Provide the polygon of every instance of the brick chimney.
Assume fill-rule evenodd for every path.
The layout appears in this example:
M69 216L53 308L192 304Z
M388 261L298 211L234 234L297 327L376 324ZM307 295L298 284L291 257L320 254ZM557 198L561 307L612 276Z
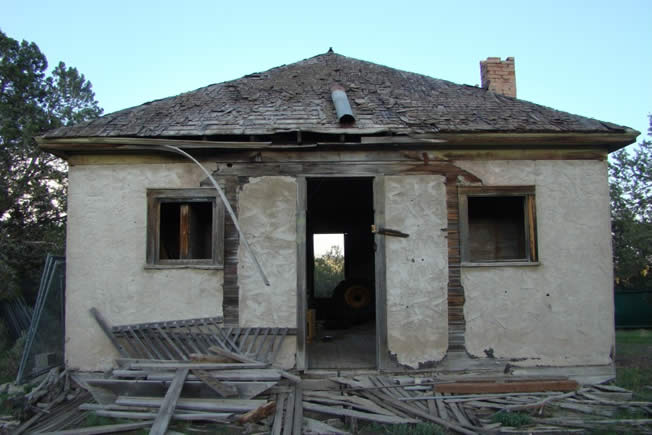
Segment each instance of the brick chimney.
M498 57L489 57L484 61L480 61L481 73L481 87L503 95L516 98L515 64L513 57L507 57L504 62Z

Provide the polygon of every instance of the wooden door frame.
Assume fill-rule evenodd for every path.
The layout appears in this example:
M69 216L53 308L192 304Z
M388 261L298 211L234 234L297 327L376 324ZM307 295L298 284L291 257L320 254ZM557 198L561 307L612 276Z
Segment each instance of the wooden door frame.
M296 368L300 371L307 370L306 357L306 321L307 299L307 246L306 242L307 228L306 216L307 206L307 178L303 176L297 176L296 230L297 280L297 335ZM388 367L386 307L385 241L383 236L376 234L375 239L375 256L374 260L375 274L376 343L375 349L376 357L376 370L382 370ZM372 180L373 192L374 223L378 227L385 227L385 180L383 175L375 175Z

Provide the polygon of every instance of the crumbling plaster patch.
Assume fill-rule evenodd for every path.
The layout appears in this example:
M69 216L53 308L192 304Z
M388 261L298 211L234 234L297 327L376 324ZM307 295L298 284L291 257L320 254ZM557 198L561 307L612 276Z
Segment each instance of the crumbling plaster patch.
M240 311L240 326L249 327L296 327L297 275L296 216L297 184L295 178L279 176L250 178L248 183L244 184L238 194L239 219L240 225L248 241L270 282L270 286L265 285L251 257L241 243L239 249L238 276Z
M192 164L169 164L123 165L91 165L71 166L69 171L66 296L66 363L68 367L84 370L104 370L110 368L117 353L89 313L90 307L95 307L113 325L222 315L222 292L223 274L221 270L179 269L145 270L147 200L145 191L149 188L197 188L203 176L199 169Z
M610 354L614 341L613 284L608 190L606 162L592 161L458 161L457 165L481 178L485 185L535 185L539 258L541 265L524 267L463 267L462 282L465 290L466 348L474 356L485 356L484 350L492 348L496 357L527 359L518 364L538 365L607 364L611 362Z
M386 227L410 234L408 238L386 237L387 323L389 352L396 355L400 364L416 368L421 363L441 360L445 355L448 344L447 299L448 266L446 232L442 230L447 227L446 193L443 177L436 175L414 175L410 176L385 176L385 188L386 194L385 213Z

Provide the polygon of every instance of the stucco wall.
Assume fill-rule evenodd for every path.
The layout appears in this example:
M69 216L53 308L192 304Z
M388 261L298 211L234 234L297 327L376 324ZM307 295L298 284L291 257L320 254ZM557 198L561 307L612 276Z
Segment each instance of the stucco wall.
M145 270L147 188L161 188L198 187L202 176L199 169L191 164L170 164L106 165L71 166L69 173L66 305L66 363L68 367L85 370L103 370L109 368L117 354L89 313L89 307L96 307L112 325L222 315L222 270L179 269Z
M386 227L408 233L409 238L386 237L387 316L388 344L389 351L396 356L400 364L416 367L421 363L441 360L444 356L448 345L447 306L447 293L448 271L446 232L441 230L447 227L446 195L443 177L434 175L385 176L386 201L385 205Z
M297 187L295 179L290 177L270 176L264 177L252 178L243 186L238 196L240 226L257 257L270 283L270 287L264 284L249 254L241 244L239 248L238 279L240 294L240 325L244 327L266 326L271 327L296 327L296 209Z
M270 286L265 285L252 259L241 243L239 247L238 276L240 312L240 325L244 327L296 327L297 277L296 217L297 183L293 177L269 176L252 178L241 189L238 194L239 220L241 228L270 282ZM283 367L293 367L296 348L295 337L287 337L275 363Z
M606 364L611 362L610 355L614 341L613 289L608 187L605 162L591 161L501 161L485 162L470 161L455 163L481 178L486 185L535 185L539 257L541 265L522 267L463 267L462 282L465 290L466 348L472 355L485 356L484 350L493 349L495 357L525 358L517 364L537 365Z

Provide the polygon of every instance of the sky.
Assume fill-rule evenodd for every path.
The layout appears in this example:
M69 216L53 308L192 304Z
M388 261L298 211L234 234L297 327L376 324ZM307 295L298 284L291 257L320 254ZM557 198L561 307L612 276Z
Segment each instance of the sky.
M60 61L77 68L91 81L100 105L108 113L307 58L326 52L330 47L344 55L463 84L476 85L480 82L479 61L489 57L516 57L517 97L557 109L627 126L647 134L652 106L652 0L476 1L321 1L183 1L115 0L110 2L3 0L0 9L0 29L14 39L36 42L53 67Z

